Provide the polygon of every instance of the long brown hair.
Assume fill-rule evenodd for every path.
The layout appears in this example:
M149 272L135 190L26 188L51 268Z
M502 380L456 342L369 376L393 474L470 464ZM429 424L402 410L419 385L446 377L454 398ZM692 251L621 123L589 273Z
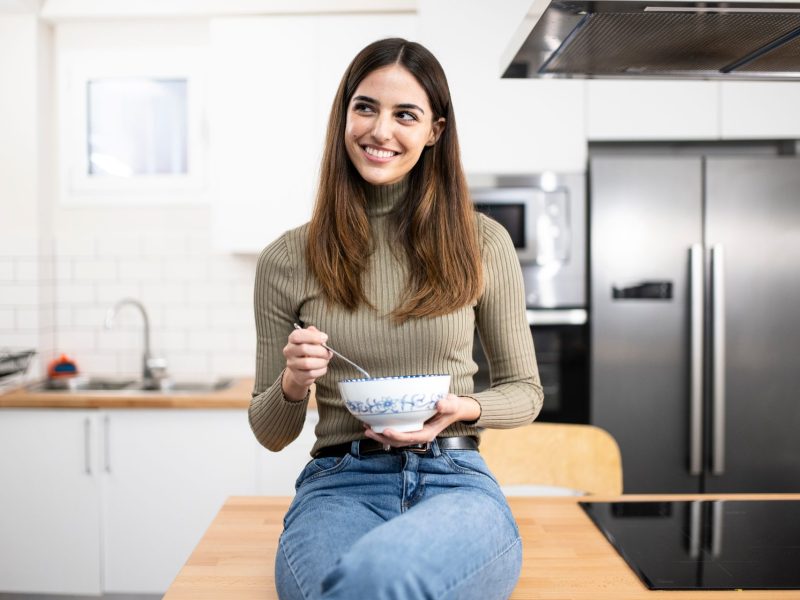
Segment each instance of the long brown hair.
M373 71L394 64L402 65L414 76L426 92L433 112L433 122L444 117L444 129L436 143L425 147L418 161L409 174L409 191L403 203L395 212L397 241L406 256L409 270L408 290L402 302L391 314L400 323L410 318L440 316L477 300L484 285L475 215L463 173L450 93L444 71L435 57L423 45L398 38L378 40L364 48L352 61L341 80L331 109L316 201L309 229L307 252L308 263L328 300L352 311L363 303L370 304L364 293L361 276L366 268L371 250L371 239L363 181L347 155L344 139L348 106L360 82Z

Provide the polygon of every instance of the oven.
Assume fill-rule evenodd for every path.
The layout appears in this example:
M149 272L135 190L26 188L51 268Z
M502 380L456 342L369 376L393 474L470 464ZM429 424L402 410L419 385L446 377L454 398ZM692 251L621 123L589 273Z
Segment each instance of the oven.
M517 251L525 286L528 322L534 341L538 367L544 393L544 403L538 421L588 423L590 418L589 377L589 326L586 305L586 268L587 230L584 174L543 174L526 176L470 177L470 190L475 207L502 224L509 233ZM476 331L473 357L479 369L474 379L476 393L490 386L489 366Z
M544 395L544 403L537 421L576 423L589 423L589 371L588 324L586 320L586 311L582 309L573 309L568 311L528 311L531 334L534 340L536 358ZM482 391L490 386L489 366L476 332L473 354L473 358L478 366L478 371L474 378L475 392Z

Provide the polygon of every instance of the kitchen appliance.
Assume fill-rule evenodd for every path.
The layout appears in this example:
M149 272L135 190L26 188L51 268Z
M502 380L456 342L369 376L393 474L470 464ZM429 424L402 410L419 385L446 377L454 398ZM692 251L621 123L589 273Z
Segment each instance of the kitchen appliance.
M800 589L800 501L784 500L712 500L705 501L581 502L582 508L648 588L660 590L695 590Z
M544 390L544 404L538 419L544 421L587 423L589 418L589 391L588 332L586 302L586 226L585 173L559 174L549 172L536 175L520 176L470 177L471 193L476 209L501 223L509 233L516 248L521 265L525 288L528 320L534 340L539 373ZM479 369L474 377L475 391L486 389L490 384L489 366L476 332L473 357Z
M777 149L737 147L702 148L682 147L678 156L647 145L628 149L595 147L590 150L591 260L591 422L611 432L622 449L625 492L800 492L800 415L797 348L800 341L800 276L800 158L777 155Z
M521 176L470 177L470 192L476 210L487 214L502 224L508 231L515 246L522 267L525 283L527 307L535 309L585 308L586 247L585 173L557 174L549 172L537 175Z
M725 2L612 0L534 0L503 58L504 77L641 77L713 79L800 79L800 2L766 2L729 0Z

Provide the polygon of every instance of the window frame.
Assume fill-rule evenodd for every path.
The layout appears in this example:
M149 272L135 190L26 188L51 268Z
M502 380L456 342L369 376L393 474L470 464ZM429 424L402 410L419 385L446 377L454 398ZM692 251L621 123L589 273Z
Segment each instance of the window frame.
M61 203L67 205L96 204L114 205L119 204L181 204L206 202L208 151L206 115L207 97L204 52L201 48L165 48L161 49L104 49L100 51L72 51L62 56L59 71L59 151ZM187 89L187 174L150 174L134 175L128 178L90 175L88 160L88 81L102 78L186 79Z

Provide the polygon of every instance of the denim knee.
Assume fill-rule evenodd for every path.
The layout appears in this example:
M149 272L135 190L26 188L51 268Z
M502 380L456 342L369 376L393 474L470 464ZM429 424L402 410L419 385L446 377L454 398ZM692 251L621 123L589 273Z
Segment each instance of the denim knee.
M435 591L430 588L430 582L410 564L388 548L386 552L349 552L344 555L331 572L322 580L322 597L329 600L338 599L369 598L374 600L403 599L436 599Z

